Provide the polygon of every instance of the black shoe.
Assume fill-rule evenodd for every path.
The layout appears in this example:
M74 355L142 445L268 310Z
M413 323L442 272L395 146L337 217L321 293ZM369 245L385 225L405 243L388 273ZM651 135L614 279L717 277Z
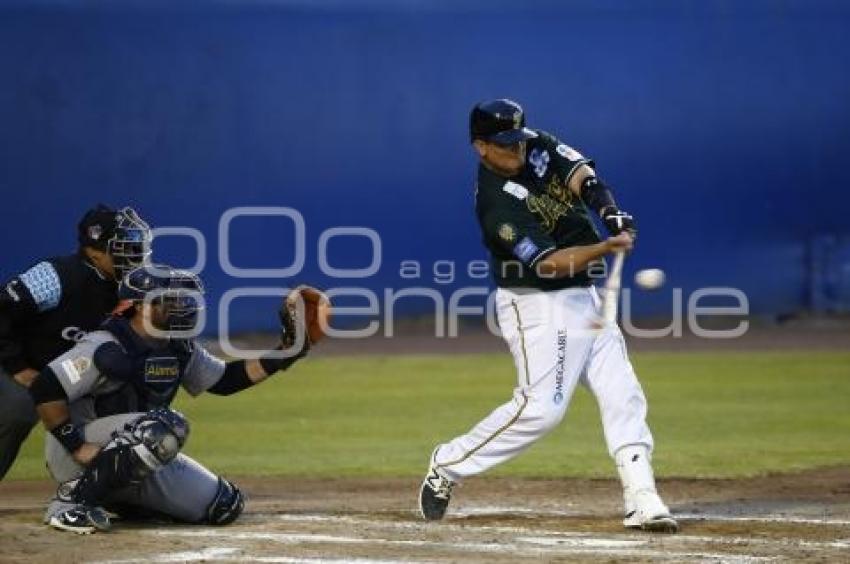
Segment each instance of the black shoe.
M54 528L71 532L78 534L89 534L99 531L106 531L110 529L111 525L109 517L104 510L98 507L88 507L80 505L53 516L49 519L48 524Z
M645 531L667 533L675 533L679 531L679 526L677 521L671 515L659 516L649 519L640 526Z
M448 507L455 482L452 481L439 473L433 462L434 458L432 454L432 462L429 467L428 472L421 486L419 500L420 515L426 520L439 520L443 518Z

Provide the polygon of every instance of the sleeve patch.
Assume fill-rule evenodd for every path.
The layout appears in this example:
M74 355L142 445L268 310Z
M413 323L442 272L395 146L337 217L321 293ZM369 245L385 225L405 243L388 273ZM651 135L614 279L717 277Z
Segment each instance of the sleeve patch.
M584 157L577 151L571 147L564 144L559 144L556 148L556 152L563 157L568 159L572 161L577 161L584 160Z
M48 262L41 262L19 276L20 280L29 291L40 313L57 307L61 299L62 292L61 283L59 276L53 265Z
M91 366L91 360L86 357L79 357L75 359L67 359L61 362L61 367L71 384L76 384L81 380L81 375L87 371Z
M535 255L539 253L540 249L530 238L526 236L514 247L513 252L519 259L525 263L528 263Z

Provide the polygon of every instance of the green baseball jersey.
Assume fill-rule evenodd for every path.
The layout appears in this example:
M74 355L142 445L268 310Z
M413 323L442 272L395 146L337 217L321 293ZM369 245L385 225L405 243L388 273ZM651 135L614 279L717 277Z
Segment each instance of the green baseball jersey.
M549 291L569 287L590 285L591 280L585 270L563 278L539 277L535 267L540 260L557 249L598 243L600 238L584 204L568 187L569 180L582 163L593 167L594 163L546 132L535 130L537 137L527 140L525 166L515 176L505 177L481 164L479 168L476 192L476 211L483 235L483 241L491 256L491 267L497 287L526 287Z

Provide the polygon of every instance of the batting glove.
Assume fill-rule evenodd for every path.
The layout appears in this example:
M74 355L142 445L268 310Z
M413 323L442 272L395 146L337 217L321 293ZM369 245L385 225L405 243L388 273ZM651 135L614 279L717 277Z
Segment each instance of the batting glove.
M634 238L636 235L636 228L633 216L626 212L610 206L602 210L601 217L610 233L614 235L618 235L623 232L629 232Z

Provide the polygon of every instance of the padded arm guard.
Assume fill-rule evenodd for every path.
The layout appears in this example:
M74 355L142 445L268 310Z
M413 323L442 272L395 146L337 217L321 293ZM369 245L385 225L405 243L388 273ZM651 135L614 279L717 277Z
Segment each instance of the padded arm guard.
M618 209L610 190L597 176L588 176L583 180L580 190L581 197L587 207L598 213L600 217L606 208L611 208Z

